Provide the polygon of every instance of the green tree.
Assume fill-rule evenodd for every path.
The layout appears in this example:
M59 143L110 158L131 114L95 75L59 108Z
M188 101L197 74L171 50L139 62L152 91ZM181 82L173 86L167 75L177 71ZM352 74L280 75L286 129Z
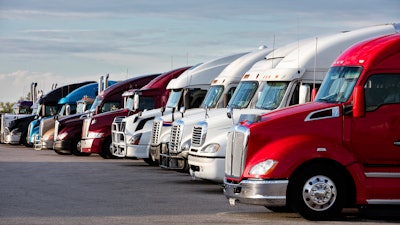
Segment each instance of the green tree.
M5 102L0 102L0 112L3 113L9 113L13 112L13 108L12 108L15 103Z

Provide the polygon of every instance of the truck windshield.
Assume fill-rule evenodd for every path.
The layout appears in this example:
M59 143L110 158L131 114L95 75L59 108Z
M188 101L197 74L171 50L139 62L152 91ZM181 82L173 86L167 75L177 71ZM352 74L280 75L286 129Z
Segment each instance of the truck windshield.
M155 106L155 101L153 97L149 96L139 96L139 103L138 110L142 111L146 109L153 109ZM126 108L131 109L129 110L134 110L134 97L132 96L128 98L127 99L126 104Z
M264 82L263 85L261 95L260 95L256 104L256 108L259 109L273 110L279 107L280 104L283 98L288 86L289 82L284 82L278 81L280 82Z
M347 102L353 90L354 86L362 71L362 67L333 67L329 69L320 89L315 99L316 102L327 102L332 103L343 102Z
M240 82L228 104L228 107L239 108L246 108L250 102L256 91L258 87L258 83L254 81L243 81L241 82Z
M214 108L218 102L224 90L224 86L220 85L214 85L216 86L211 86L206 95L204 100L201 105L202 108L206 108L204 107L210 108Z
M181 98L182 93L182 89L178 89L176 90L171 90L166 106L168 108L177 108L180 100Z
M99 106L101 103L103 99L101 96L97 96L90 109L91 111L95 111L97 106Z

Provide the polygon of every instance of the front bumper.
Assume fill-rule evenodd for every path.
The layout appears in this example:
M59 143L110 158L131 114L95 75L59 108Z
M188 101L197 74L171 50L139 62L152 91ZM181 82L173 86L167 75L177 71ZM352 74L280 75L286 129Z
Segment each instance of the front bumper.
M81 147L80 151L83 153L97 153L97 154L101 152L102 146L104 139L102 138L95 138L91 139L82 139L81 142Z
M160 152L160 167L162 168L174 170L180 170L185 169L187 165L187 161L188 151L184 151L180 153L169 153L167 148L167 150L164 154L164 150L161 154Z
M58 140L53 143L53 149L56 151L63 153L71 153L71 147L72 141L67 139L63 140Z
M155 161L159 162L160 160L160 153L162 145L163 144L158 144L160 145L151 145L150 148L150 155L153 161Z
M237 184L231 183L225 180L224 183L224 195L228 198L231 205L235 205L236 202L247 204L267 206L272 207L286 206L286 193L288 184L288 180L244 180Z
M188 162L191 176L202 179L214 181L222 184L225 176L224 170L225 168L225 158L200 157L191 155L189 155L188 158Z
M21 137L21 132L17 132L19 133L10 133L5 136L5 143L10 144L19 144L21 140L20 141Z
M142 159L151 157L150 154L149 145L127 145L126 157L133 157L140 158Z

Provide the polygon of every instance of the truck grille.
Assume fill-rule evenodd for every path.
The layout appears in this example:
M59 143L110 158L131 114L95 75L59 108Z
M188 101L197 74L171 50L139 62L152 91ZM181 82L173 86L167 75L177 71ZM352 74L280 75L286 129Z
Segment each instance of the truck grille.
M160 138L161 132L163 121L161 118L156 118L155 120L154 118L152 130L151 144L158 145L160 142Z
M91 117L87 117L89 118L85 118L83 121L82 133L82 137L84 138L87 138L88 137L88 133L91 120Z
M249 134L248 128L241 126L235 126L234 130L228 133L228 139L226 153L225 174L230 177L234 177L239 178L242 174L244 169L246 158L247 146L247 142Z
M183 133L184 122L181 120L177 120L172 124L170 137L169 150L172 152L178 153L180 150L180 146Z
M125 130L126 122L122 120L126 117L115 117L112 125L112 130L118 131L120 132L124 132Z
M58 140L57 139L58 134L59 132L59 128L60 124L58 120L55 120L54 136L54 141Z
M207 122L203 121L194 125L192 133L192 135L191 142L192 140L191 146L196 147L200 147L204 142L206 137L208 125Z

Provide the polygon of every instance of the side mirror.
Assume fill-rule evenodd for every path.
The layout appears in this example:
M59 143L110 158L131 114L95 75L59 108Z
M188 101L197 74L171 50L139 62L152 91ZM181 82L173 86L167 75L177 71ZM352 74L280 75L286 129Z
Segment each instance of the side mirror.
M357 86L354 88L353 99L353 117L357 118L362 117L365 115L365 103L364 98L365 100L365 95L364 88L361 86Z
M135 92L134 99L134 107L133 105L134 110L138 110L139 108L139 95L136 93Z
M310 101L310 86L305 84L303 84L300 86L299 93L299 104L303 104L309 101Z
M185 112L185 106L182 106L179 110L182 116L182 119Z

